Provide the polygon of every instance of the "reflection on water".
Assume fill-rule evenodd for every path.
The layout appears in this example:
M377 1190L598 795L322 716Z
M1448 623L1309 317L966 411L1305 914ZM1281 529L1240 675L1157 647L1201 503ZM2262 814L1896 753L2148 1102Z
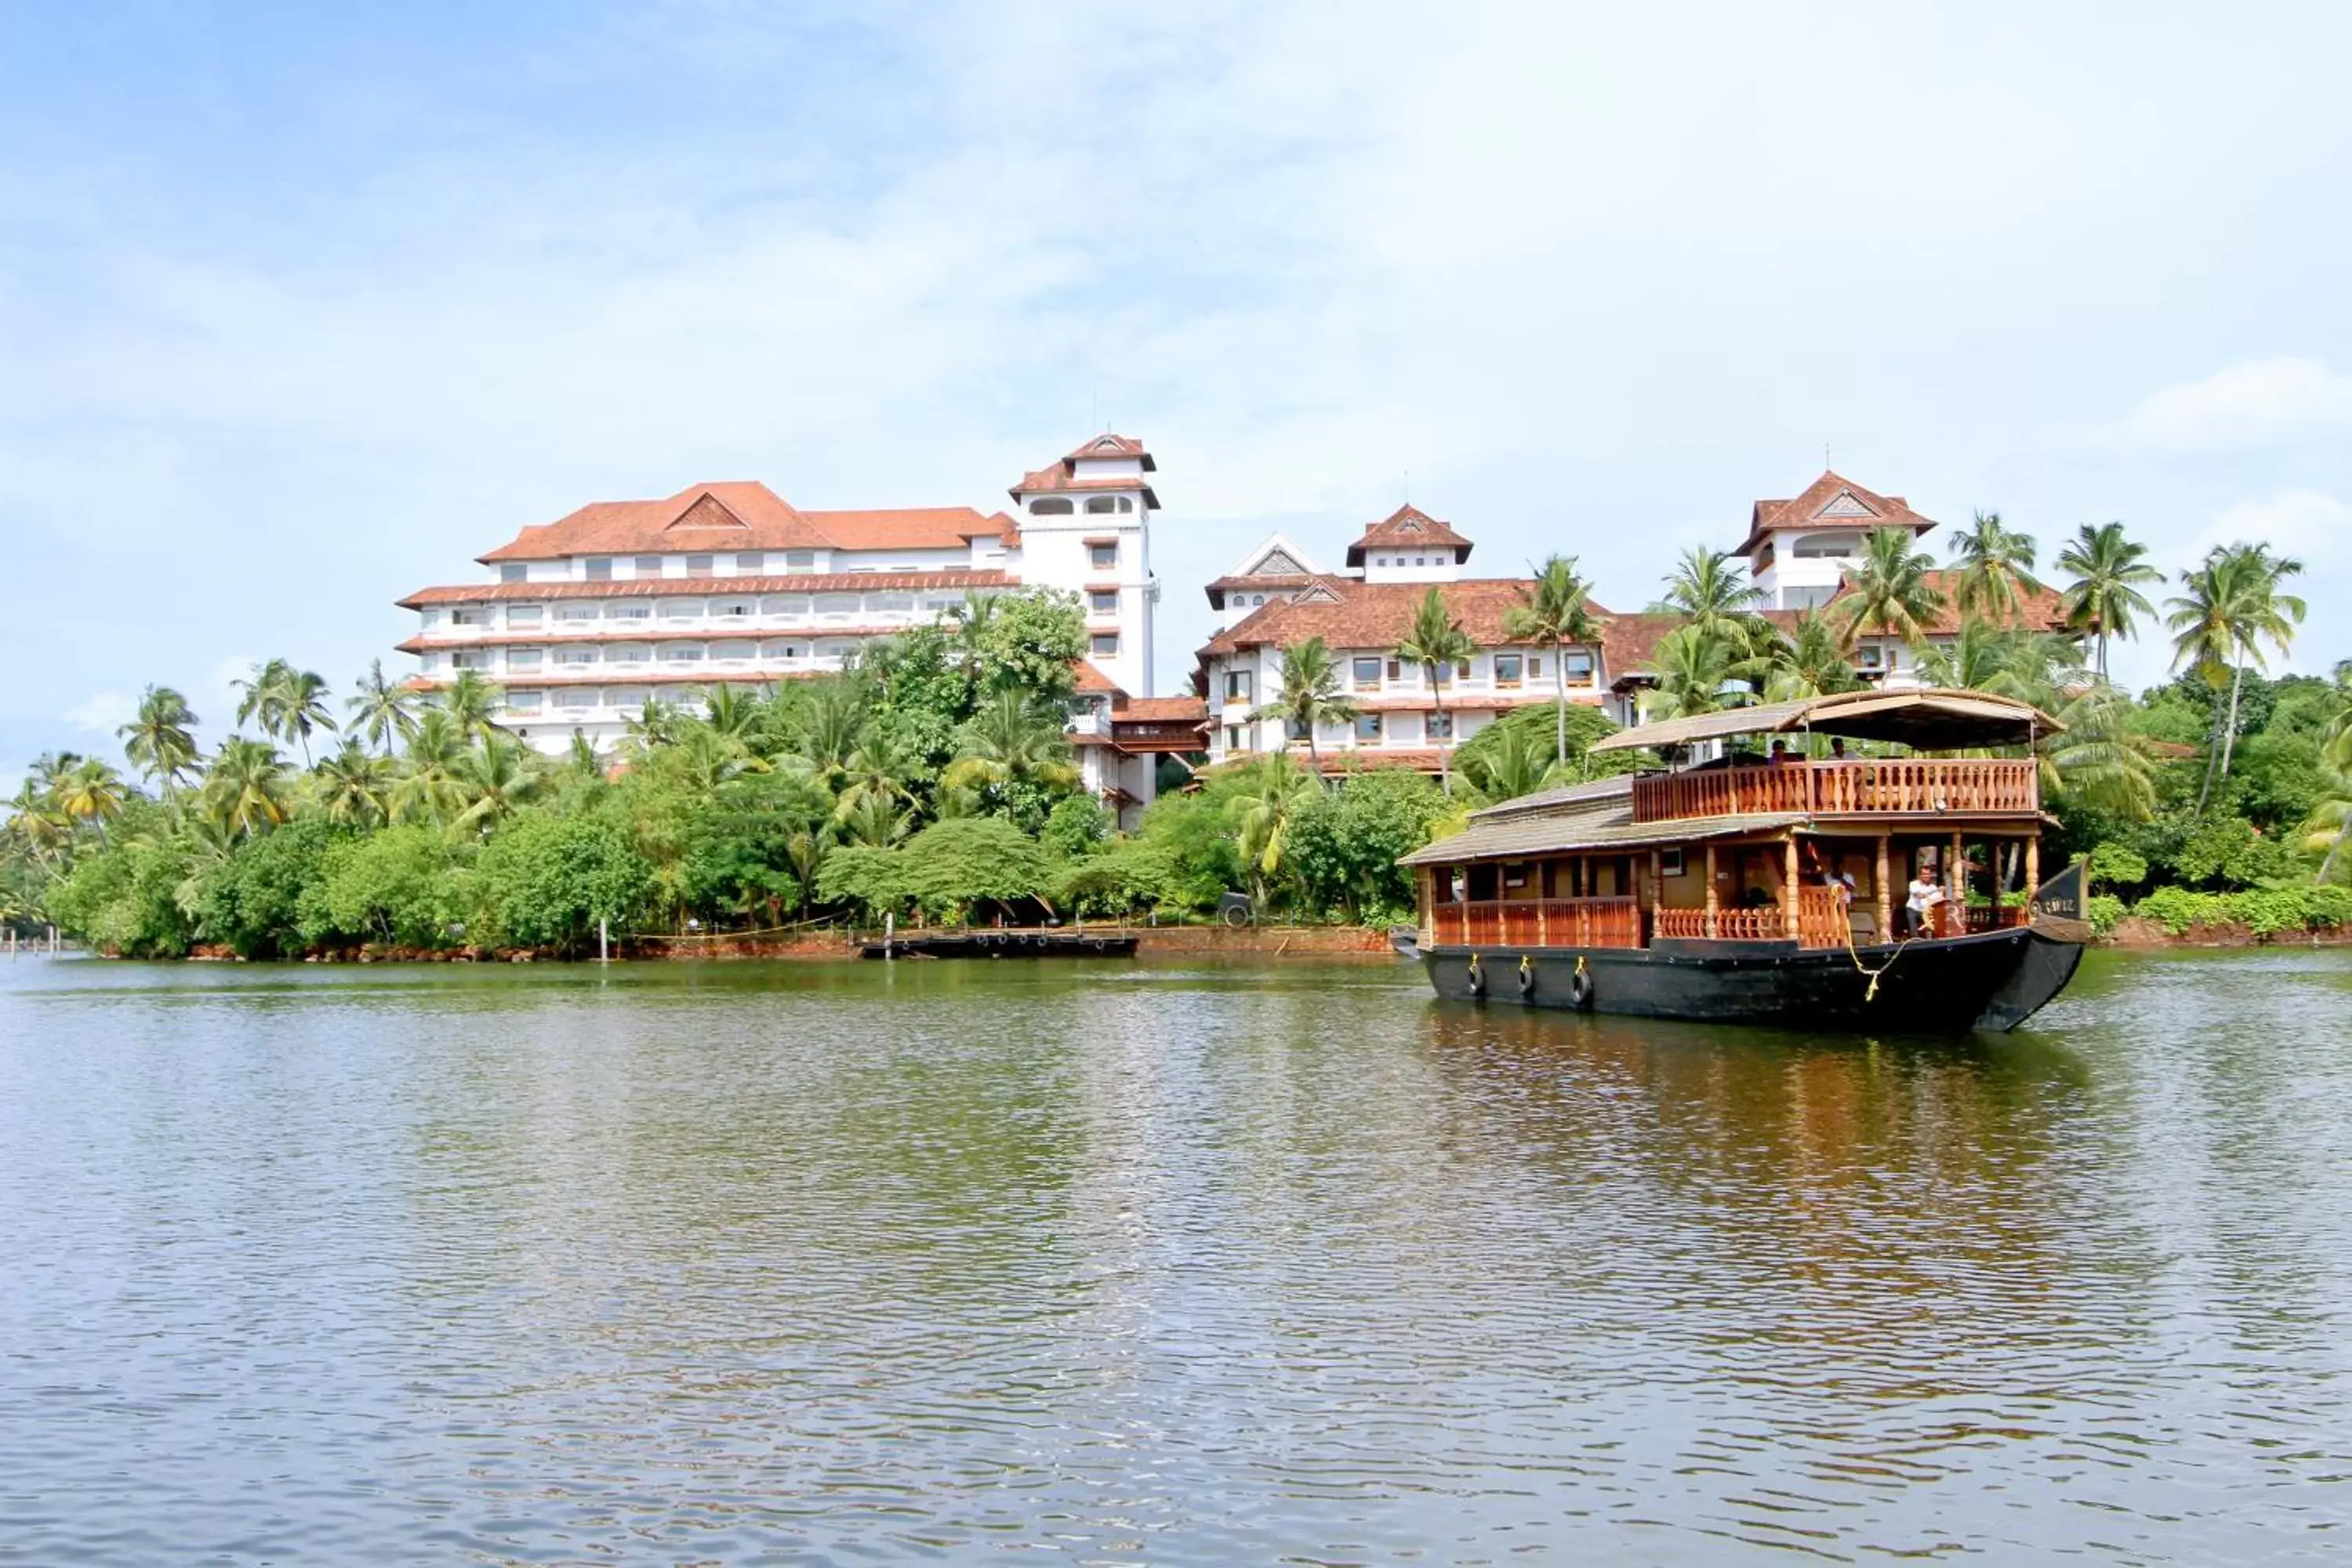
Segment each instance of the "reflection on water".
M2202 1563L2349 1553L2352 1134L2352 965L2335 953L2095 960L2033 1034L1959 1043L1837 1039L1435 1005L1405 967L951 964L341 971L0 964L0 1560L120 1563L193 1558L736 1561L1055 1551L1084 1561L1492 1561L1534 1553L1705 1562L1781 1548L1837 1560L1926 1552Z

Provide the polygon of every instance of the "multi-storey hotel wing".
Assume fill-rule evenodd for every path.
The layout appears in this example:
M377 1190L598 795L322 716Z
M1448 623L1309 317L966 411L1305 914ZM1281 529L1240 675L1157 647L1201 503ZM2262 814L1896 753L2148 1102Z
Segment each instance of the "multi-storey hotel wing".
M1561 647L1515 642L1504 633L1505 616L1529 597L1529 579L1465 576L1474 543L1449 524L1408 505L1368 527L1346 552L1344 571L1329 572L1287 537L1273 535L1206 588L1222 626L1198 654L1194 685L1209 705L1208 752L1213 762L1287 746L1306 754L1306 736L1286 734L1283 720L1250 717L1278 695L1283 647L1318 636L1329 649L1359 715L1350 722L1322 727L1314 739L1328 769L1376 763L1436 769L1438 747L1460 742L1511 708L1553 702L1563 685L1570 700L1599 708L1622 725L1637 725L1651 655L1679 617L1654 612L1619 614L1593 605L1603 629L1595 643ZM1787 626L1805 609L1834 610L1871 531L1892 526L1922 534L1937 525L1906 506L1826 471L1795 500L1755 501L1747 539L1733 552L1748 558L1764 616ZM1439 677L1444 710L1424 669L1394 651L1408 637L1418 605L1433 584L1477 650ZM1855 644L1856 670L1864 679L1897 686L1917 684L1915 654L1897 638L1864 636ZM1949 573L1930 575L1948 604L1927 640L1948 643L1958 631ZM2023 606L2028 625L2052 630L2060 621L2056 597L2043 592Z
M971 594L1043 585L1077 595L1087 613L1087 657L1079 672L1080 731L1088 781L1109 800L1148 803L1160 752L1198 749L1197 732L1171 738L1168 704L1150 701L1152 612L1159 593L1149 553L1156 462L1138 439L1107 433L1013 484L1011 513L957 507L803 511L758 481L699 483L659 500L593 502L550 524L531 526L480 558L487 580L423 589L399 602L419 613L417 634L401 647L421 659L416 686L434 690L471 668L503 689L508 726L546 751L562 751L576 734L609 748L649 695L686 702L714 683L759 685L834 670L863 642L940 619Z

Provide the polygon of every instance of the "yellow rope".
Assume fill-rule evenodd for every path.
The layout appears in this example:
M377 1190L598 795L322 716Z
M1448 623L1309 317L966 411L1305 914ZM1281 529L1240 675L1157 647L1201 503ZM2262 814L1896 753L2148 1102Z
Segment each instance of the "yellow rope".
M1913 938L1907 935L1899 941L1893 954L1880 966L1874 970L1862 964L1853 941L1852 921L1850 918L1843 921L1850 958L1858 972L1867 976L1869 982L1865 994L1865 1004L1874 1000L1881 978L1891 970Z

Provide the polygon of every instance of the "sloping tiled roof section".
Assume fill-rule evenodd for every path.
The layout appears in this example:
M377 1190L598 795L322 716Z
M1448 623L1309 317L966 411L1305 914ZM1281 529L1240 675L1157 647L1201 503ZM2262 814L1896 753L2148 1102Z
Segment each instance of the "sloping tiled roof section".
M848 550L961 547L973 535L1003 534L1011 524L1002 514L986 519L970 507L801 512L756 480L697 484L663 500L593 502L550 524L527 526L512 541L477 558L484 563L602 554L829 548Z
M1759 500L1754 503L1748 537L1731 553L1748 557L1772 531L1783 529L1840 527L1864 529L1904 526L1922 534L1937 524L1911 510L1902 496L1882 496L1826 469L1798 497L1785 500Z
M1207 717L1206 703L1197 696L1154 698L1132 698L1113 706L1114 721L1191 721L1205 723Z
M1417 607L1433 586L1470 637L1482 647L1509 644L1502 622L1510 609L1526 605L1532 584L1527 579L1468 579L1447 584L1375 583L1328 575L1312 579L1312 591L1289 603L1270 603L1212 638L1203 652L1231 652L1244 647L1285 645L1320 636L1333 651L1370 648L1391 649L1408 636ZM1595 613L1605 617L1611 614L1596 605Z
M1109 693L1123 696L1125 692L1091 661L1081 659L1074 664L1074 690L1083 693Z
M1361 567L1368 547L1453 549L1456 562L1467 561L1473 543L1451 527L1407 503L1388 517L1367 526L1362 535L1348 548L1346 562L1350 567Z
M2062 595L2045 586L2035 591L2018 595L2020 616L2016 623L2038 633L2065 630L2066 617ZM1956 598L1960 575L1957 570L1937 570L1924 574L1925 580L1942 601L1938 612L1923 625L1927 636L1950 636L1958 633L1962 618ZM1849 600L1853 592L1851 579L1842 579L1838 590L1822 608L1822 614L1832 617L1832 625L1843 626L1843 601Z
M1025 474L1007 492L1015 498L1037 493L1087 491L1139 491L1147 509L1156 510L1160 506L1152 489L1139 474L1078 477L1076 469L1080 461L1136 459L1143 473L1156 472L1156 462L1139 439L1106 432L1050 465Z

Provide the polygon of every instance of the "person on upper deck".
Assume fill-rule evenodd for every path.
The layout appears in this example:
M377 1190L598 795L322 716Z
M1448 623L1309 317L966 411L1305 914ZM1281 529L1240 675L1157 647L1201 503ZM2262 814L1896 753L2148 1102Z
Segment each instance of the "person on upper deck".
M1787 742L1780 740L1776 740L1771 742L1769 756L1769 762L1774 764L1786 763L1791 760L1788 751Z
M1844 738L1832 736L1831 740L1831 761L1846 761L1847 755Z

